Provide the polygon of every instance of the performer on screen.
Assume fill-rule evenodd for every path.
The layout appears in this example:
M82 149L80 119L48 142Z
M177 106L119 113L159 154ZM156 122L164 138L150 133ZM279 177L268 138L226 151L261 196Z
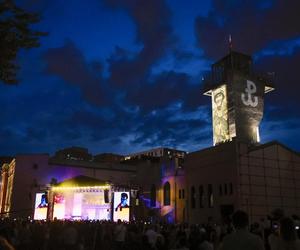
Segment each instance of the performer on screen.
M44 193L41 197L41 201L37 208L41 208L46 207L48 206L47 199L47 195L45 194Z
M128 202L128 194L126 193L121 193L121 200L119 204L115 209L115 211L119 211L118 210L119 207L121 212L122 210L122 208L127 208L129 207Z

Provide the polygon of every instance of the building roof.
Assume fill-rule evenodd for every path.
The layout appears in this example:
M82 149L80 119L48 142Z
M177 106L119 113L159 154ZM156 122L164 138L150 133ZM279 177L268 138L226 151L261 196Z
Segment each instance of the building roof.
M278 141L274 140L275 141L270 141L270 142L254 146L249 148L249 151L253 151L269 147L275 145L281 146L282 147L289 151L294 153L300 156L300 152L298 152L292 149Z
M105 181L90 177L82 175L80 175L66 180L55 185L57 187L79 187L96 186L101 186L108 185L109 183Z
M278 141L274 140L263 144L251 145L249 147L249 152L272 146L274 145L278 145L286 149L287 150L292 152L298 155L300 155L300 152L298 152L290 148L282 143ZM228 142L220 143L219 145L213 146L195 151L189 153L188 155L198 154L201 153L209 151L214 151L219 149L223 151L225 147L227 147L232 144L236 142L237 142L235 138L232 139L234 140Z
M162 152L166 151L182 153L186 153L186 151L180 150L175 148L159 147L155 147L157 148L152 148L148 150L136 152L126 155L129 156L135 156L149 154L147 153L162 151Z
M188 157L189 156L200 154L207 153L211 153L215 154L215 152L223 152L227 150L227 148L232 147L236 142L236 138L232 138L232 140L231 141L227 141L216 145L201 149L191 152L188 153Z
M49 159L49 164L51 165L64 166L74 167L87 168L112 171L131 172L133 173L136 172L136 168L134 166L117 163L111 162L113 163L107 162L96 162L80 160L68 159L58 159L54 157L53 157Z

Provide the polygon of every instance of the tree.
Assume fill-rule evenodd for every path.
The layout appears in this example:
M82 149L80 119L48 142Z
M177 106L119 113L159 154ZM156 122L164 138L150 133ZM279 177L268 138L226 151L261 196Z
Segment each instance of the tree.
M30 28L30 25L35 23L39 21L40 19L39 15L35 13L30 13L18 7L14 4L12 0L5 0L0 2L0 80L7 84L17 84L16 74L19 67L16 60L18 51L23 48L24 49L28 49L40 46L39 41L39 37L47 34L44 32L35 31Z

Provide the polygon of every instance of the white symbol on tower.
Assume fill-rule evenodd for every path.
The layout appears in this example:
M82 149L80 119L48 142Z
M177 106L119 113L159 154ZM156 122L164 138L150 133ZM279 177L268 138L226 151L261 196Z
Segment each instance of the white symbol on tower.
M242 93L241 95L241 99L244 105L248 106L255 107L258 105L258 97L256 96L251 95L255 93L256 93L256 86L254 82L247 80L247 88L245 88L246 95L245 93ZM246 96L247 94L247 98L246 100Z

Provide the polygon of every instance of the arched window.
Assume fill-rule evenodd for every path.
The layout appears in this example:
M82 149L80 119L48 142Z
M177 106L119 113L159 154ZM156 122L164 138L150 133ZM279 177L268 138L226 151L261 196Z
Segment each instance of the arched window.
M150 197L150 206L152 207L156 207L156 187L154 184L151 186Z
M168 182L167 181L164 185L163 191L163 195L164 203L165 206L170 205L170 183Z
M196 206L196 197L195 188L193 185L191 188L191 208L195 208Z

